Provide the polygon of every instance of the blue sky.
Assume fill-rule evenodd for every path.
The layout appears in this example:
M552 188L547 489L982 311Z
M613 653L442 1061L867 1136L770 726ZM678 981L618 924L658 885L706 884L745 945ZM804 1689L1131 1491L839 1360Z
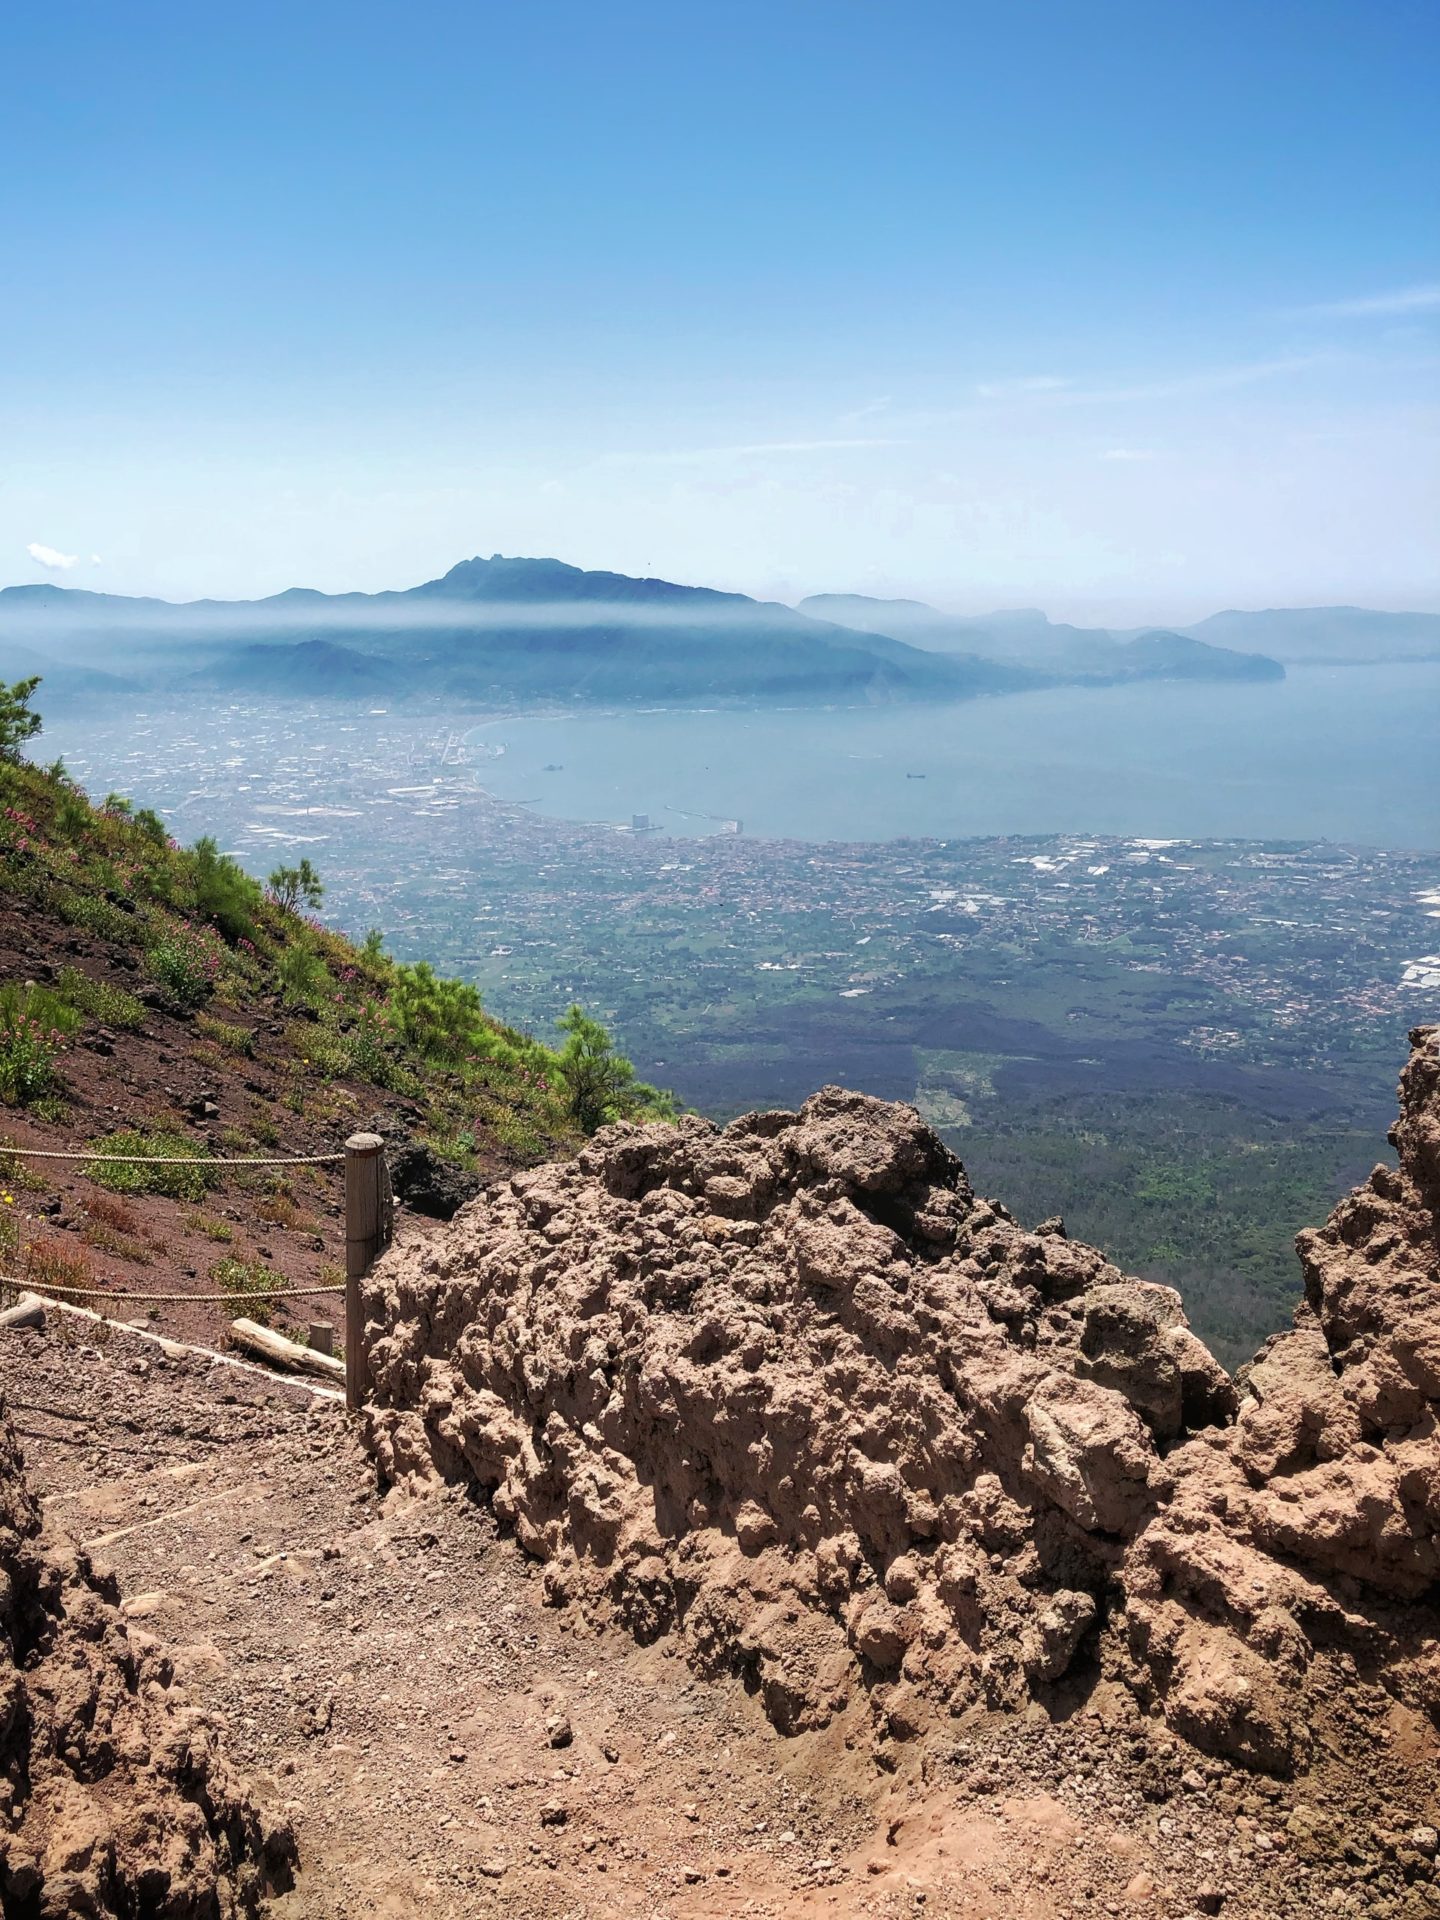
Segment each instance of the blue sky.
M412 584L475 552L527 552L787 597L824 589L914 593L965 610L1026 603L1085 618L1182 618L1223 605L1334 601L1440 606L1436 440L1440 323L1435 101L1440 14L1431 2L873 3L607 4L66 5L12 11L0 64L0 577L178 596Z

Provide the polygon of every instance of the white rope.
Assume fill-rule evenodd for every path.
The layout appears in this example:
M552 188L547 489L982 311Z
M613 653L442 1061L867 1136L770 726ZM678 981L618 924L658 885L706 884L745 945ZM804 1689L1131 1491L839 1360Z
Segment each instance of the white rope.
M113 1164L212 1168L235 1167L275 1167L329 1164L344 1161L343 1151L311 1156L216 1158L207 1155L163 1156L85 1153L54 1150L41 1150L9 1145L0 1147L0 1159L7 1154L25 1158L73 1162L97 1165Z
M242 1287L229 1292L206 1293L112 1291L99 1281L91 1287L66 1286L0 1274L0 1287L32 1292L42 1296L53 1294L81 1299L154 1303L217 1303L240 1304L248 1300L299 1297L345 1293L344 1283L301 1287Z

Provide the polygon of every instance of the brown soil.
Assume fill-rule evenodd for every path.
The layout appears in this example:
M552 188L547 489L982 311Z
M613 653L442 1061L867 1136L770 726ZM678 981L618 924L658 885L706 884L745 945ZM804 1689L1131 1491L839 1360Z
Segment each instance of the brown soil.
M192 1016L166 1007L163 996L138 973L136 953L62 925L26 901L0 896L0 978L51 982L66 966L152 999L142 1031L111 1031L90 1022L63 1053L64 1115L47 1122L22 1109L0 1109L0 1140L17 1146L83 1152L91 1141L119 1128L166 1126L217 1155L295 1156L336 1152L348 1134L385 1112L401 1127L419 1121L420 1109L365 1081L307 1078L294 1035L306 1022L274 1000L210 1009L219 1019L253 1032L253 1058L227 1052L204 1039ZM89 1303L118 1317L153 1323L179 1339L219 1342L231 1317L224 1305L129 1302L114 1297L125 1293L204 1294L218 1291L211 1271L222 1258L261 1262L289 1287L333 1284L345 1258L341 1166L235 1171L199 1203L149 1195L110 1196L97 1189L74 1163L20 1160L5 1177L22 1242L58 1255L98 1297ZM344 1342L343 1295L331 1293L275 1302L270 1312L277 1329L293 1333L315 1320L331 1324L337 1352ZM480 1175L491 1176L506 1163L493 1150ZM286 1104L299 1085L304 1112Z
M188 1702L158 1641L123 1620L114 1585L64 1533L47 1533L25 1481L16 1437L0 1403L0 1906L11 1920L45 1920L64 1914L197 1920L256 1914L268 1894L292 1886L293 1840L284 1818L262 1815L219 1751L216 1722Z
M292 1822L300 1858L296 1887L271 1908L277 1916L654 1916L936 1915L1001 1920L1219 1913L1240 1920L1307 1912L1414 1920L1437 1912L1416 1806L1434 1803L1434 1741L1398 1706L1377 1726L1369 1777L1328 1754L1302 1782L1259 1781L1186 1748L1120 1690L1101 1686L1066 1713L988 1714L899 1751L893 1773L874 1765L864 1710L841 1714L822 1732L781 1737L740 1680L697 1681L669 1640L645 1648L543 1605L542 1576L461 1490L383 1494L337 1403L254 1371L218 1367L115 1333L96 1348L53 1330L4 1336L7 1392L48 1517L117 1572L130 1625L164 1643L174 1664L173 1701L220 1717L229 1763L249 1781L264 1818ZM1343 1822L1344 1851L1326 1838Z

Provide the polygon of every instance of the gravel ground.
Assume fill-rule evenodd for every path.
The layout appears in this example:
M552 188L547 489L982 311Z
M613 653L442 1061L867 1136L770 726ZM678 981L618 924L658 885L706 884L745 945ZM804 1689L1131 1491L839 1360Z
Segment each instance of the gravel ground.
M1316 1912L1352 1920L1433 1920L1437 1778L1434 1732L1396 1706L1381 1727L1330 1730L1335 1754L1308 1779L1282 1786L1204 1760L1098 1689L1079 1699L1068 1719L980 1720L906 1749L895 1772L877 1769L858 1723L788 1740L776 1734L738 1682L700 1683L663 1649L589 1633L541 1603L540 1579L486 1510L457 1495L382 1494L338 1401L268 1375L143 1343L118 1328L93 1345L90 1330L55 1318L47 1332L0 1335L0 1378L49 1522L70 1531L118 1574L132 1626L165 1642L187 1695L224 1716L231 1758L295 1823L302 1869L279 1916L647 1916L940 1915L982 1920L1077 1920L1133 1914L1263 1920ZM1382 1756L1359 1777L1342 1760L1346 1749Z

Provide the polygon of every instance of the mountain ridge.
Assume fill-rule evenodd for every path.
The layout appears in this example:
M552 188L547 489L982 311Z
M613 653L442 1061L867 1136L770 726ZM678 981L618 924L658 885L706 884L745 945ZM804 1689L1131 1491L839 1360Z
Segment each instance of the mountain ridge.
M1051 620L1040 608L1013 608L972 615L951 615L921 601L850 594L821 594L804 598L798 606L840 623L906 635L915 644L947 651L959 646L987 657L1023 662L1064 660L1066 648L1085 648L1099 662L1110 649L1163 632L1216 648L1257 653L1285 664L1384 664L1392 661L1440 659L1440 614L1381 611L1349 606L1223 610L1182 627L1154 625L1122 629L1088 628ZM1378 644L1366 646L1367 634Z
M462 560L441 576L408 589L333 595L298 586L257 601L164 602L43 584L0 590L0 670L20 647L66 670L107 667L123 638L128 679L147 690L265 692L303 698L359 693L392 699L433 697L499 705L712 701L722 704L953 701L1067 684L1101 684L1138 678L1279 678L1277 664L1197 640L1127 653L1113 645L1081 656L1026 659L984 648L984 630L958 625L955 644L920 644L878 621L863 626L721 589L579 567L552 558L494 555ZM945 618L914 603L922 621Z

